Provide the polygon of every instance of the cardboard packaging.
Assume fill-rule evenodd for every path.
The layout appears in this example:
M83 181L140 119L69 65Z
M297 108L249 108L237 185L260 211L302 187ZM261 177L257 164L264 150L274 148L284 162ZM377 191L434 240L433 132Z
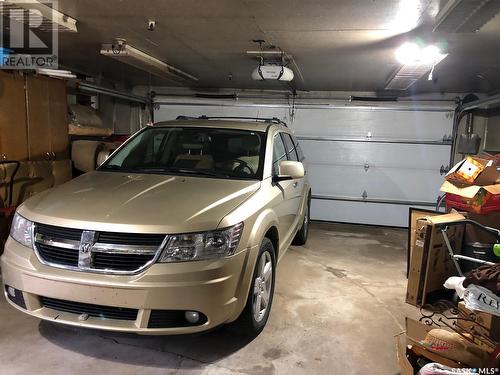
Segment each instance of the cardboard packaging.
M444 290L443 283L451 276L456 276L458 273L454 264L448 252L442 233L436 226L437 224L450 223L466 219L462 214L456 213L451 213L442 215L421 217L417 220L413 246L411 251L406 300L407 303L419 307L425 305L433 295L437 295ZM454 225L449 227L447 235L452 247L456 253L459 253L462 245L464 230L464 225Z
M468 157L455 165L445 176L446 181L452 182L461 187L474 185L481 186L494 185L499 178L499 174L497 171L497 159L487 159L474 156L468 156Z
M459 187L445 180L440 189L441 191L446 193L446 203L447 209L454 208L461 211L471 211L480 214L488 214L488 213L500 211L500 184L496 184L483 186L476 185Z

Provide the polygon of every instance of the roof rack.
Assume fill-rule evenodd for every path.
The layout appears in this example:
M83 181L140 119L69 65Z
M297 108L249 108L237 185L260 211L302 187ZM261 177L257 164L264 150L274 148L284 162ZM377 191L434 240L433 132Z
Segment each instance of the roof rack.
M250 117L240 116L208 116L204 115L197 117L187 116L181 115L176 118L178 120L204 120L225 119L246 120L250 120L258 122L280 124L286 127L288 127L286 123L278 118L277 117L269 118Z

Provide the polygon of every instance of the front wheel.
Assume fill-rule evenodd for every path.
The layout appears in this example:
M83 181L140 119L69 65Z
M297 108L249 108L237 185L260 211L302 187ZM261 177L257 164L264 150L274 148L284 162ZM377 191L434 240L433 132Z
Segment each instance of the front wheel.
M242 313L236 323L237 327L245 334L251 336L257 336L264 328L267 322L271 308L273 299L275 282L275 268L276 262L274 248L273 244L268 238L264 238L261 244L246 304Z
M301 229L297 232L293 240L292 244L295 245L305 245L307 241L310 221L310 199L308 199L307 205L305 209L304 217L302 223Z

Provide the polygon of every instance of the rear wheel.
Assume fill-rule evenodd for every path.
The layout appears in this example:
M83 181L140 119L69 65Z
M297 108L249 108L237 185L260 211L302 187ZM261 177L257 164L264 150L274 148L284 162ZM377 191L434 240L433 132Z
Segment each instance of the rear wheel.
M268 238L264 238L261 244L246 304L242 313L236 322L237 328L247 335L252 336L257 336L264 328L267 322L271 308L273 299L275 282L275 266L276 262L275 257L274 247L272 243Z
M307 241L310 221L310 198L308 198L307 206L306 207L301 229L297 232L293 240L292 244L295 245L305 245Z

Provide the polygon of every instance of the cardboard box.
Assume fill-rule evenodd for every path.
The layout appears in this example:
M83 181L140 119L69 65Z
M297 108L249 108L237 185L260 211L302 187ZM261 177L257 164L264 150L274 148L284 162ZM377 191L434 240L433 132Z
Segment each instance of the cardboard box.
M466 219L462 214L454 213L441 215L424 217L417 220L415 236L415 240L410 260L410 265L407 289L406 302L412 305L419 307L427 303L431 293L436 294L441 291L445 291L443 285L447 278L458 274L455 266L449 254L441 231L436 228L436 224L450 223ZM464 225L455 225L449 227L447 232L448 238L455 252L458 253L461 251L464 229Z
M487 159L474 156L469 156L458 163L446 174L445 179L448 181L461 186L472 186L470 185L485 186L495 184L499 177L499 173L497 171L497 163L496 159Z
M470 310L465 307L465 303L461 301L458 306L460 320L458 318L457 325L466 332L471 332L472 329L477 333L485 335L498 342L500 342L500 317L484 312Z
M470 186L459 187L446 180L441 186L440 190L446 193L446 205L448 209L453 208L462 211L471 211L481 214L485 214L493 212L500 211L500 184L498 184L483 186L476 185Z
M407 252L407 262L406 277L408 278L409 274L410 264L415 242L416 231L417 221L422 218L428 216L434 216L441 215L443 212L438 212L425 209L421 209L413 207L410 207L409 210L408 237Z

